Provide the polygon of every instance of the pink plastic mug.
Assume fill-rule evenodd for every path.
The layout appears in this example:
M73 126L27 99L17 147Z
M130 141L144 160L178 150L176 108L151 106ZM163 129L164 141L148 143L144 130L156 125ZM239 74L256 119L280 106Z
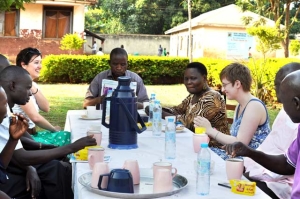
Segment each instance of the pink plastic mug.
M172 176L172 178L176 176L177 172L177 169L173 167L172 168L172 164L168 162L157 162L153 163L153 175L155 179L156 174L158 169L168 169L170 172L170 174L173 174L171 173L173 169L174 171L173 175L170 176Z
M103 162L104 160L104 153L105 149L101 147L97 148L88 148L88 162L91 170L92 170L95 164L95 163L99 162Z
M92 173L91 187L99 189L98 188L98 184L100 175L104 174L109 173L109 168L107 163L105 162L97 162L94 166ZM108 181L108 177L104 177L102 181L101 186L102 188L106 188L107 186Z
M140 184L140 174L138 162L137 160L126 160L124 163L123 169L126 169L130 171L132 175L133 180L133 184L136 185Z
M173 187L171 171L168 169L161 169L161 168L156 170L156 174L154 178L153 188L153 192L156 193L168 192L172 191Z
M233 158L231 158L226 160L226 172L228 180L235 179L241 179L242 175L243 175L244 167L244 163L243 159Z
M199 152L200 148L200 144L203 143L209 143L210 139L207 134L194 134L193 136L193 140L194 152L197 153Z

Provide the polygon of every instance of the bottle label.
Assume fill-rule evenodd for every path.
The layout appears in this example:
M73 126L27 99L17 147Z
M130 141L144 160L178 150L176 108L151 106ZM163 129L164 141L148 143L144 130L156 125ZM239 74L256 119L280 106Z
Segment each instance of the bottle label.
M210 173L210 161L203 160L201 161L202 160L198 161L198 172L201 174Z

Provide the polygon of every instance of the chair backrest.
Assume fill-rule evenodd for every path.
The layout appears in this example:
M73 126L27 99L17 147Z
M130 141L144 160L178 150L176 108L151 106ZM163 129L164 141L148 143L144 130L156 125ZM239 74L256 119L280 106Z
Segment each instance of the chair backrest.
M226 104L226 111L233 111L234 113L236 106L237 105L234 105ZM227 116L227 118L228 124L232 124L234 119L234 114L232 117L228 117L228 113Z

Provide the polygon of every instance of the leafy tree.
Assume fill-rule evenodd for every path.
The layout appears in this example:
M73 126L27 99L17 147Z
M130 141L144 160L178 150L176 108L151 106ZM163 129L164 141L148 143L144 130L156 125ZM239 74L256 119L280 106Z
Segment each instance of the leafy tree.
M284 32L284 36L282 40L281 39L281 44L284 50L284 53L285 57L289 57L289 38L291 29L297 20L297 17L300 11L299 0L239 0L238 3L244 10L249 9L253 11L255 11L259 14L263 14L268 17L272 19L276 22L275 26L278 31L278 34L281 34L281 30L280 23L277 23L283 21L284 25L285 25ZM293 16L291 16L292 13L290 9L291 8L295 5L298 6L295 10L293 14Z
M73 34L65 34L62 39L60 43L60 49L64 50L68 50L70 55L72 52L73 51L78 50L83 47L82 46L85 41L75 33Z
M104 17L103 14L104 13L103 10L99 9L90 9L92 10L88 10L85 14L85 29L87 29L93 32L98 33L103 33L105 28L105 24L103 22Z
M281 48L280 43L284 37L284 33L278 33L277 27L270 27L266 26L266 22L264 18L259 19L253 26L246 29L248 34L253 35L258 43L256 47L257 51L262 53L264 59L260 62L256 62L254 58L251 59L253 67L252 69L253 77L255 88L255 95L260 99L265 102L270 95L268 87L270 81L274 81L268 76L268 72L266 72L267 62L266 54L273 51ZM247 17L248 22L252 21Z
M24 9L23 4L26 3L34 2L36 0L1 0L0 3L0 11L4 11L9 10L11 6L14 6L19 9L20 7L20 9Z
M100 0L97 5L90 9L99 9L103 11L101 21L105 25L101 28L101 32L118 34L121 33L130 33L153 34L164 34L165 31L188 20L187 5L186 0L157 0L153 1L145 0L122 0L118 1L104 0ZM193 10L192 17L195 17L203 13L235 2L235 0L193 0Z
M297 40L291 40L290 45L290 50L292 55L295 56L299 55L300 46L300 42Z

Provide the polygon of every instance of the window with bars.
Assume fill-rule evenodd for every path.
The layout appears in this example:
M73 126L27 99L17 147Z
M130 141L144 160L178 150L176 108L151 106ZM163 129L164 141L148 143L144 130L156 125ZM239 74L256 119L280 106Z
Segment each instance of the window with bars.
M73 7L44 7L44 17L43 26L44 26L43 30L43 34L44 38L62 38L65 34L73 32L71 31L72 27L73 11Z

